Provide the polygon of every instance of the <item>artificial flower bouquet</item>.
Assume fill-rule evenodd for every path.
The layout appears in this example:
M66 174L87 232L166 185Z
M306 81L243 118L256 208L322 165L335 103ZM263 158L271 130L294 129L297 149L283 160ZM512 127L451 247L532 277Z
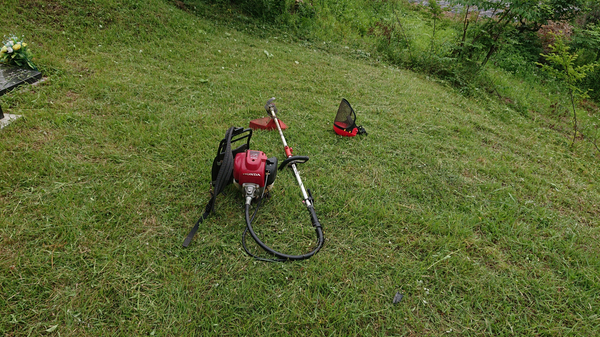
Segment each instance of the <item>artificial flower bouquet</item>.
M17 38L16 36L12 36L7 39L5 35L5 39L0 50L0 62L10 65L15 65L21 67L37 70L37 68L32 61L32 54L28 49L28 45L24 42L22 38Z

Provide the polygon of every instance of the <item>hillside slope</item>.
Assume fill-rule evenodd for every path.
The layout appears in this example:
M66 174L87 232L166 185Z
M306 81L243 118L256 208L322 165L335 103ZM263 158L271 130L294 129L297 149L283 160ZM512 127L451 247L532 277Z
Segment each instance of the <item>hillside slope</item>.
M600 278L598 157L585 149L568 150L569 134L540 115L525 116L491 100L467 98L429 78L368 59L354 59L344 46L326 52L316 44L298 43L284 33L249 24L233 23L206 8L181 8L169 1L103 0L85 2L70 0L8 0L0 19L3 34L25 35L47 80L36 86L26 86L0 98L6 112L26 116L0 132L0 333L7 336L58 334L62 336L130 335L448 335L591 335L600 329ZM180 245L209 199L210 168L219 142L230 125L247 126L250 120L264 116L263 104L274 95L282 118L290 127L284 134L294 153L312 158L300 168L305 185L312 190L326 237L325 247L312 259L299 263L272 264L255 261L244 254L240 241L243 230L242 199L233 188L217 198L216 212L202 226L188 249ZM295 254L309 250L314 235L292 173L280 171L271 199L264 203L255 222L265 239L278 249ZM346 139L335 135L331 125L341 98L348 98L369 135ZM282 159L284 154L278 133L258 131L252 138L252 147ZM405 297L397 304L391 304L397 291Z

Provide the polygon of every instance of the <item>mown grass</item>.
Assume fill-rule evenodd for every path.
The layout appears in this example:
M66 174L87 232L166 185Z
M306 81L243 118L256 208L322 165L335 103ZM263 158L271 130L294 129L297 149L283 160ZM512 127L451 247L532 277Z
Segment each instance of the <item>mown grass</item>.
M594 335L600 328L600 280L598 155L586 145L569 151L569 126L544 111L520 112L486 97L468 98L429 78L370 60L353 59L343 45L326 52L310 44L297 43L283 32L230 23L208 8L182 8L165 1L9 1L0 17L4 33L24 34L48 80L38 85L24 87L0 98L7 112L26 116L0 132L0 332L7 336L36 335L389 335ZM217 199L217 212L202 225L190 248L182 249L181 242L207 203L210 169L218 142L230 125L246 126L249 120L264 116L262 105L274 95L282 118L290 127L284 134L296 153L312 157L300 170L306 186L312 190L326 237L325 248L312 259L298 263L272 264L254 261L242 252L240 240L243 227L242 199L233 188ZM291 253L307 251L314 235L292 174L280 171L272 197L261 209L255 225L272 245ZM350 139L334 135L331 124L342 96L351 102L369 135ZM251 146L282 159L283 149L277 132L256 132ZM400 304L391 304L396 291L405 295Z

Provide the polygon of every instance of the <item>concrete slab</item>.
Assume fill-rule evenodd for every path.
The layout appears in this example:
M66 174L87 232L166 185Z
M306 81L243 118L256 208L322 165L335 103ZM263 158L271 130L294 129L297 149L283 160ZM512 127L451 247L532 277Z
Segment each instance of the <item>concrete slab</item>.
M23 116L21 115L7 114L5 113L3 119L0 119L0 129L2 129L7 126L14 121Z

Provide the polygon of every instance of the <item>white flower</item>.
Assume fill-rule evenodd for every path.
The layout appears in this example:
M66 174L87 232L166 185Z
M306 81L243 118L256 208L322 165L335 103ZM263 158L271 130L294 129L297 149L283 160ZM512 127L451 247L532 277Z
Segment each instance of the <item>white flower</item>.
M13 49L10 47L7 48L7 53L9 53L9 54L13 52Z

